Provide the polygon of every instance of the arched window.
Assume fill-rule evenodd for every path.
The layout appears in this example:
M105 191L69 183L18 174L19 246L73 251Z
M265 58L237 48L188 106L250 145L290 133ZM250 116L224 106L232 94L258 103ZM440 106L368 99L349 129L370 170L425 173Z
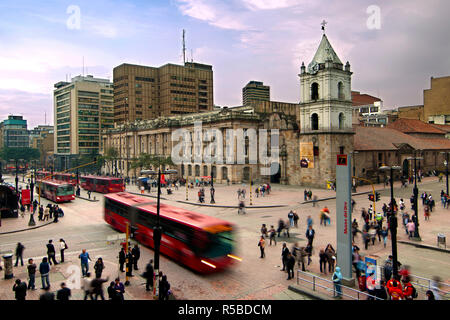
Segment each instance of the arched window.
M203 174L204 176L208 176L208 167L205 165L203 168Z
M345 114L341 113L339 115L339 129L343 129L344 127L344 115Z
M195 176L198 176L196 177L200 176L200 166L199 165L195 165Z
M345 98L343 88L344 90L343 85L343 84L344 83L340 82L338 84L338 99L340 100L344 100Z
M319 122L318 115L315 113L314 112L311 116L311 130L319 130Z
M188 165L188 175L191 176L192 176L192 165Z
M222 167L222 179L224 180L228 179L228 168L226 167Z
M211 179L216 178L217 178L217 171L216 166L211 166Z
M319 87L318 83L314 82L311 86L311 100L318 100L319 98Z

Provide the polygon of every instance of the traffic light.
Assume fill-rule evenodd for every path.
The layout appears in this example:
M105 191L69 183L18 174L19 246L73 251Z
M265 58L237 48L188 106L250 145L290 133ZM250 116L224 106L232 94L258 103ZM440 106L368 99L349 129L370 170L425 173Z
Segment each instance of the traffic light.
M376 199L376 201L379 201L380 199L380 193L378 192L375 193Z
M371 201L374 201L374 197L373 193L372 193L368 195L368 199Z

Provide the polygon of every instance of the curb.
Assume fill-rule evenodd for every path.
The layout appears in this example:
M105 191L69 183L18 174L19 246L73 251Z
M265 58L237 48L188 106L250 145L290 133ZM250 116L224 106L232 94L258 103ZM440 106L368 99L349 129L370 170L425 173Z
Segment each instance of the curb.
M450 253L450 249L446 249L434 246L424 244L401 240L397 240L398 243L400 243L414 246L420 248L428 249L446 253Z
M313 299L318 300L328 300L330 299L326 299L323 295L316 293L310 292L312 291L306 290L304 289L299 286L295 285L290 285L289 284L288 289L296 293L303 295L305 295Z
M0 235L4 235L14 233L26 231L40 228L54 223L55 222L51 222L41 225L32 227L25 229L11 231L0 233Z
M301 204L307 204L316 202L329 200L336 199L336 196L332 197L318 199L315 201L311 200L302 202ZM356 196L361 195L372 193L372 191L369 191L365 192L353 193L352 196ZM381 191L379 190L374 190L377 191Z
M192 205L208 207L229 208L239 208L239 206L229 206L223 205L203 204L190 202L181 200L177 200L169 199L162 197L159 199L173 201L180 203ZM245 209L250 209L267 208L286 207L289 205L268 205L266 206L246 206ZM142 196L154 198L156 199L158 197L146 194L142 194L133 192L129 192L129 193Z
M83 200L93 202L97 202L101 200L95 199L96 200L86 198L79 196L77 196L75 197Z

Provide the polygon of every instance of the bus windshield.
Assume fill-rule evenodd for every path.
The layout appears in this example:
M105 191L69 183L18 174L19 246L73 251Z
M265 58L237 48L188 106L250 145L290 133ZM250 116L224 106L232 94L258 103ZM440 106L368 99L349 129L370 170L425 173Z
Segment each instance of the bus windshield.
M209 237L208 245L204 248L200 254L206 258L213 258L225 256L233 251L233 236L232 231L224 231L226 232L212 233L208 233L208 239Z
M59 186L57 189L56 195L59 196L71 195L74 194L74 190L72 185L67 185L65 186Z

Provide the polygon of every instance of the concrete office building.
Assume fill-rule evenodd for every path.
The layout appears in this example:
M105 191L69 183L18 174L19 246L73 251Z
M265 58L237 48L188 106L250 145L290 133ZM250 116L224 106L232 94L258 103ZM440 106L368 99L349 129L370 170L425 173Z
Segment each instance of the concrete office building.
M248 106L253 101L270 101L270 86L267 86L262 83L264 82L255 81L251 81L242 89L243 105L244 106Z
M86 76L79 76L72 78L71 82L59 82L54 85L54 114L55 130L54 138L56 167L60 169L68 168L72 165L70 161L79 155L94 154L98 154L101 147L100 142L101 131L113 127L113 87L111 82L107 79L94 78L91 74Z
M213 75L212 66L203 64L186 62L184 66L172 64L167 64L160 67L155 67L127 64L122 64L114 68L113 72L114 86L114 122L119 124L134 121L155 119L161 116L171 116L179 114L185 114L212 111L214 107L213 96Z
M29 133L27 129L27 120L23 120L23 116L9 115L7 120L0 123L0 147L23 148L29 148Z

